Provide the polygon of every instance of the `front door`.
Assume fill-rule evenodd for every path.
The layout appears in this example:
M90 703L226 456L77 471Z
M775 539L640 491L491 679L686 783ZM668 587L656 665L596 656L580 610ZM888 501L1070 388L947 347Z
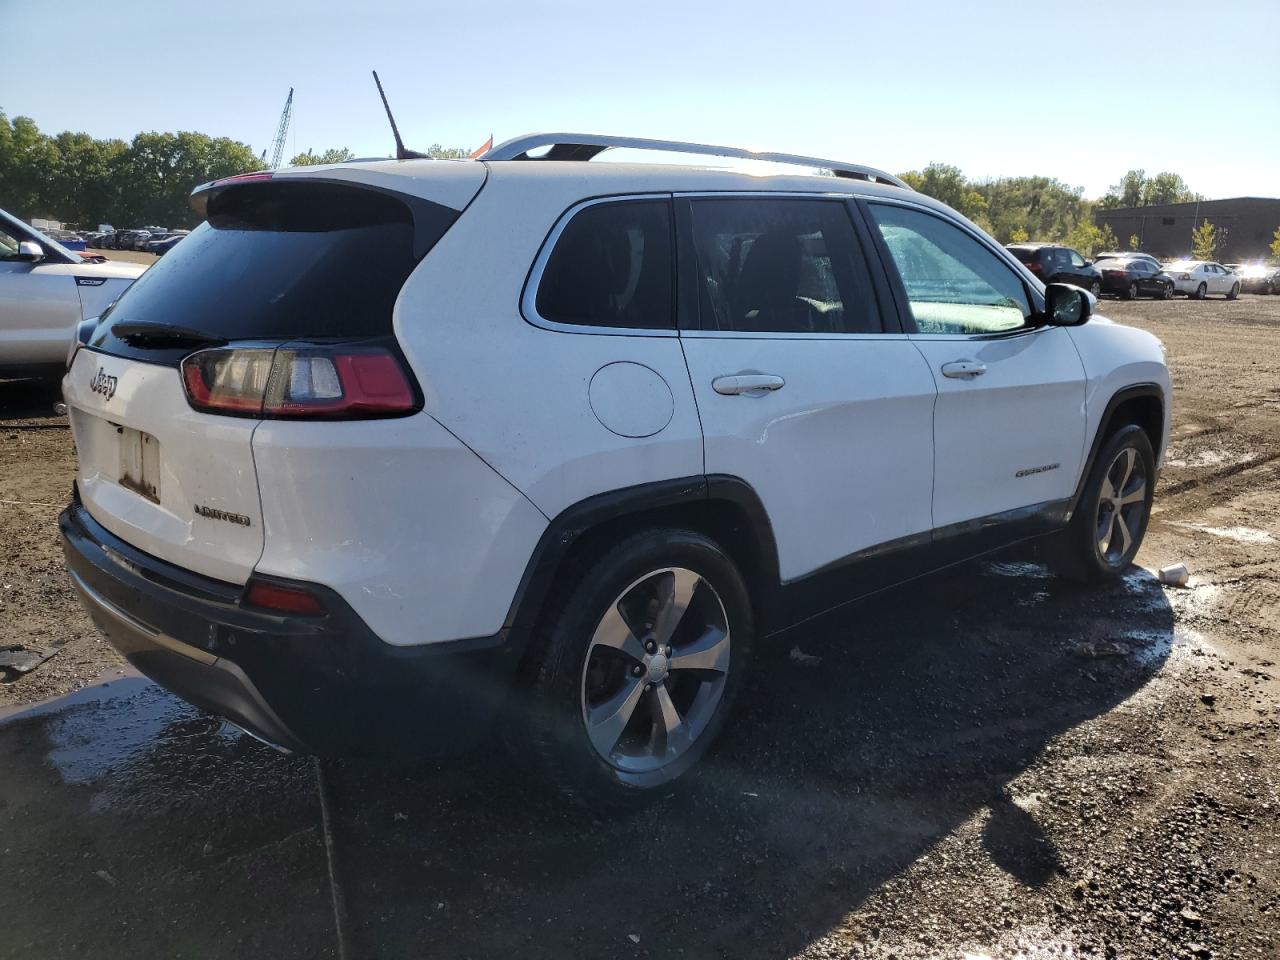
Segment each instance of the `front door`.
M1083 366L1066 329L1031 325L1033 298L1023 279L993 246L959 223L935 212L909 204L871 202L866 205L883 241L885 256L895 270L894 284L915 328L911 339L927 361L939 392L934 424L935 437L933 523L943 534L952 526L1064 500L1072 495L1084 459L1085 387Z
M76 325L81 317L76 281L69 267L61 262L18 260L18 243L28 238L15 235L0 228L0 366L35 366L64 362Z
M859 237L870 240L841 199L752 196L678 198L684 303L681 338L703 427L706 473L737 476L754 487L772 523L782 580L795 580L870 547L914 535L928 537L932 486L932 417L936 390L926 363L907 337L895 328L887 332Z

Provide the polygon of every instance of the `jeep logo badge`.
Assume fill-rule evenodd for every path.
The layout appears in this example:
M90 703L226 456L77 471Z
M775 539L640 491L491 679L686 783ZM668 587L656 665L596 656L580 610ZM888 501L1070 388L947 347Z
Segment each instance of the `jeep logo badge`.
M104 368L100 367L96 374L91 378L90 385L91 391L102 394L106 400L110 400L116 391L118 380L116 376L106 375Z

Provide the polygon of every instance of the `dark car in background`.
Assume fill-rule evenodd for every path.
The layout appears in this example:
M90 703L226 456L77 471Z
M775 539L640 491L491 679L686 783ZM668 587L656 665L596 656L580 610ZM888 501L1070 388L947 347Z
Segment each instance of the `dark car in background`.
M169 251L181 241L188 234L185 232L172 234L160 241L149 244L148 249L158 257L162 256Z
M1138 258L1145 259L1160 268L1162 262L1156 257L1150 254L1139 251L1105 251L1096 253L1093 259L1095 264L1101 260Z
M1238 273L1240 280L1242 293L1280 295L1280 266L1267 266L1259 264L1242 266Z
M1101 274L1093 265L1074 249L1059 245L1042 243L1017 243L1007 245L1007 249L1045 283L1068 283L1087 289L1096 296L1102 292Z
M1123 257L1095 261L1095 265L1102 275L1102 291L1126 299L1136 299L1143 296L1161 299L1172 299L1175 292L1175 281L1146 255L1127 255Z

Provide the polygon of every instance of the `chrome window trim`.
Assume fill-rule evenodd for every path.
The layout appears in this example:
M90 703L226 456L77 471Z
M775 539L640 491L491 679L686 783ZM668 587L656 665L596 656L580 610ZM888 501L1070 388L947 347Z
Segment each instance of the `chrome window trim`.
M673 196L670 192L608 195L581 200L567 208L558 218L540 247L525 282L520 301L520 311L523 319L533 326L559 333L656 338L678 338L679 332L676 326L676 305L673 298L670 328L641 328L575 324L553 321L541 316L537 310L537 295L547 264L564 230L577 214L583 210L599 204L658 200L670 204ZM673 288L677 271L678 257L673 245L672 254ZM675 230L674 213L671 214L671 227Z
M944 211L903 198L862 195L867 204L887 204L901 206L934 216L954 226L980 243L1013 269L1014 274L1019 277L1033 294L1038 294L1043 301L1044 285L1011 252L980 231ZM1025 325L1005 331L985 333L922 333L918 331L907 335L911 339L965 341L987 341L995 339L1008 339L1035 333L1051 328L1045 325L1029 326ZM879 230L878 224L873 222L869 226ZM1034 309L1037 305L1033 299L1030 305Z

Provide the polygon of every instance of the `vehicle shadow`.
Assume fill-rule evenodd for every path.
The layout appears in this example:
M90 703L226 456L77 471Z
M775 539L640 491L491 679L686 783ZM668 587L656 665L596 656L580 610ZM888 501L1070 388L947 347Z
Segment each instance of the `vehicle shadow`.
M25 379L21 380L10 380L0 379L0 422L7 420L49 418L54 417L54 405L61 400L61 388L59 384L46 381Z
M1156 580L1139 569L1112 587L1084 591L1050 579L1042 568L1015 556L973 563L868 600L761 649L721 745L694 778L641 812L598 819L563 801L525 768L495 751L450 764L396 764L375 760L329 762L337 876L347 904L350 957L444 956L765 958L799 954L961 825L980 824L981 850L1016 882L1035 888L1052 882L1064 864L1029 803L1019 802L1018 780L1057 736L1106 713L1144 687L1161 668L1174 643L1173 615ZM26 867L21 882L0 876L0 908L10 919L0 935L0 955L60 955L90 946L94 955L335 956L327 868L311 761L280 757L140 680L129 679L111 701L0 719L0 815L24 826L7 834L8 861Z
M1114 587L1089 592L1058 583L1032 562L1005 559L969 565L855 605L815 629L801 631L760 652L721 748L690 784L636 815L600 821L559 800L520 771L490 762L390 771L383 764L347 762L337 770L338 847L356 954L403 956L427 941L446 956L631 956L640 951L687 957L777 957L797 954L951 831L975 816L986 817L981 842L994 863L1023 885L1041 887L1063 869L1058 853L1034 816L1016 802L1009 786L1056 736L1115 707L1157 673L1173 644L1173 615L1153 577L1138 570ZM793 647L817 661L792 656Z

